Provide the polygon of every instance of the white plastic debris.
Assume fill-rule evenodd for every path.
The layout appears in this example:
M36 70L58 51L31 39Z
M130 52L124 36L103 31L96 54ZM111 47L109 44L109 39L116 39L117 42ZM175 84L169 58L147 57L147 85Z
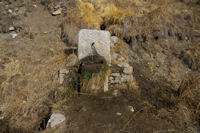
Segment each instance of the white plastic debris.
M64 115L59 113L53 113L48 121L47 126L47 128L53 128L58 125L64 122L66 119Z

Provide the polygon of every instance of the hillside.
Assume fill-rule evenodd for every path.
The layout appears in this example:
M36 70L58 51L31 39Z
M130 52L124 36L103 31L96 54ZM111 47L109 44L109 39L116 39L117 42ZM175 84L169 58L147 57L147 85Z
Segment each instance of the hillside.
M144 133L166 133L170 132L177 133L196 133L200 132L200 18L200 0L194 0L79 0L0 0L0 133L35 133L39 132L44 133L115 133ZM78 58L78 34L81 29L101 30L109 31L111 35L116 41L111 48L110 52L112 60L111 66L106 65L105 59L97 57L87 58L81 61ZM53 112L63 113L67 120L56 128L46 128L47 122ZM105 79L107 74L110 75L108 92L96 92L97 88L101 88L104 84L102 79ZM61 83L60 74L64 74L63 80ZM126 75L123 79L119 76ZM69 75L65 75L69 70Z

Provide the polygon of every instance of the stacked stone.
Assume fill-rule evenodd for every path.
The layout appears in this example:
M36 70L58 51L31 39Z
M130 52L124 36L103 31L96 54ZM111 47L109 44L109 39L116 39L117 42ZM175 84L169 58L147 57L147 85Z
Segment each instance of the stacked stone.
M117 84L128 83L133 81L133 74L132 76L133 71L133 67L128 64L129 63L124 62L120 62L120 63L116 65L121 68L123 71L121 72L111 73L109 80L109 82L111 86Z
M60 69L58 74L59 78L58 76L59 80L59 83L62 84L65 82L63 81L67 82L71 81L69 79L71 77L71 73L76 72L77 72L78 64L79 66L78 58L75 54L71 54L71 56L70 54L66 60L66 62ZM68 79L69 80L66 80L64 79Z

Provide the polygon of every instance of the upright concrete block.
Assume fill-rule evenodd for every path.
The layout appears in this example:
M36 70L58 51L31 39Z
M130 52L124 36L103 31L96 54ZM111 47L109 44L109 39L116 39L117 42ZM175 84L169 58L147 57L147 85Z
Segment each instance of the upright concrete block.
M80 60L88 56L96 55L96 54L100 56L104 57L109 66L111 64L110 47L111 43L111 39L110 32L101 30L95 30L83 29L79 31L78 48L78 56L79 60Z

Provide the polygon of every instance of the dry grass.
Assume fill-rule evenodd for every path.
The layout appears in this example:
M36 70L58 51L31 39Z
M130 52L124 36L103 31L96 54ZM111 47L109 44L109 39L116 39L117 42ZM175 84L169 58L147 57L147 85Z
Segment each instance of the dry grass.
M185 131L186 132L196 132L197 128L200 123L199 124L200 116L200 97L199 99L200 91L200 75L197 73L190 73L185 77L180 86L178 94L174 99L170 98L173 103L175 104L175 108L177 108L178 109L173 109L163 108L159 109L158 112L157 117L160 118L167 119L171 121L176 125L177 129L180 129Z
M42 120L49 112L49 101L50 99L48 98L49 92L48 88L51 83L46 81L45 79L49 77L47 73L45 73L41 67L36 66L33 70L38 72L34 74L36 75L31 75L24 77L25 68L21 66L23 66L28 67L26 63L22 64L16 60L11 59L10 63L6 65L4 74L11 78L4 81L1 85L2 88L1 93L2 100L3 100L0 107L1 116L1 120L6 121L7 121L8 119L10 132L17 132L15 131L24 132L22 131L32 132L38 129ZM31 81L31 76L33 80L36 79L41 79L37 81L35 81L35 86L31 86L34 84L29 84L26 82ZM47 88L41 88L41 86L47 86L45 87ZM27 71L26 74L28 74Z
M84 78L83 80L81 88L83 88L83 91L90 92L90 93L94 93L94 94L98 92L103 92L104 90L104 83L107 75L108 77L110 74L110 69L106 67L109 67L105 65L104 68L97 73L93 73L91 78L87 81L84 81Z
M55 57L56 62L63 64L66 60L67 59L67 55L63 53Z
M173 37L180 41L185 39L185 37L192 38L190 32L194 25L193 20L194 15L191 7L182 2L178 0L122 0L109 0L111 1L103 0L75 0L75 8L71 9L68 14L64 16L65 20L63 24L65 28L63 28L63 33L67 36L68 44L75 44L78 42L76 40L77 36L73 33L75 30L76 34L78 30L83 28L96 29L102 29L110 31L112 35L115 35L121 39L118 42L115 46L115 52L119 53L124 58L130 62L128 55L132 55L134 51L131 51L129 46L124 43L127 43L131 46L136 43L142 43L147 41L166 38L169 34L169 29L171 29L174 34ZM192 121L194 123L198 125L199 117L199 103L200 99L198 98L199 92L199 78L196 76L190 76L185 78L180 87L180 95L176 97L170 92L166 90L166 92L162 91L158 92L163 94L161 94L163 102L166 102L167 106L172 103L174 108L176 105L179 111L171 113L166 108L158 110L158 118L167 118L171 121L175 121L176 122L180 120L180 123L184 121L188 122ZM97 75L93 75L90 81L83 83L83 88L87 88L89 90L97 86L101 86L102 81L101 76ZM196 65L198 69L199 55L199 49L195 49L196 47L187 54L193 57L197 63ZM150 64L149 68L152 73L155 68L155 64ZM171 68L169 73L179 73L175 68ZM140 92L137 89L137 84L132 84L132 88L136 88L136 92ZM197 1L190 0L185 3L196 3ZM175 114L178 117L174 118ZM188 16L189 20L186 20Z
M80 1L80 3L78 7L80 14L80 15L82 19L87 25L88 28L91 29L99 29L101 21L100 13L96 11L94 7L91 3L87 2L84 2Z
M195 121L195 124L200 124L199 122L200 118L200 96L199 98L200 92L200 75L197 73L193 73L189 75L188 75L182 83L179 89L179 94L180 92L178 100L182 102L186 103L186 104L191 112L192 114L192 118L191 118L194 123Z
M79 28L75 25L72 23L68 23L66 24L62 24L62 28L60 29L62 29L61 38L66 44L74 46L77 46L78 42L78 33L80 29L81 28Z
M188 22L181 19L179 15L186 15L192 13L192 9L188 7L182 2L174 0L170 1L165 0L165 1L161 0L157 1L151 0L145 1L147 0L126 0L122 1L116 0L107 1L103 0L98 1L90 0L75 0L74 2L76 6L67 13L64 17L65 20L64 24L67 27L62 31L68 32L65 34L70 45L71 42L72 44L76 43L76 36L72 33L80 28L97 29L102 29L109 30L112 34L117 36L122 39L126 38L130 38L132 42L137 41L144 41L154 39L155 37L162 38L168 36L168 30L172 28L177 37L181 33L182 38L191 36L189 32L190 29L185 30L185 26ZM68 29L69 31L65 30Z
M199 59L200 55L200 45L196 45L194 46L193 46L190 48L184 51L182 51L182 53L181 57L186 65L187 65L193 70L195 70L200 71L200 67L199 69L200 63L200 57Z
M187 31L185 25L189 25L191 23L181 18L183 16L192 13L192 8L188 7L185 3L176 0L110 0L69 0L67 1L75 6L69 9L67 13L63 17L64 20L61 27L62 31L61 39L69 45L77 45L78 36L78 31L82 28L99 29L103 26L105 30L109 30L112 34L117 36L122 39L116 44L116 51L129 61L127 55L131 55L132 53L129 46L124 44L129 42L121 41L128 38L133 42L140 41L144 41L144 37L148 40L154 39L155 36L162 37L158 34L162 33L166 36L169 28L172 28L176 34L181 32L183 37L188 36L192 36ZM0 123L6 122L9 124L4 126L10 129L10 133L16 131L23 132L32 132L37 131L42 119L49 113L49 103L52 103L49 95L52 91L54 100L61 101L67 97L65 88L60 88L55 92L51 90L49 88L57 87L54 79L56 75L53 75L57 72L58 68L55 66L51 68L36 62L32 62L28 59L19 63L16 59L9 58L10 63L5 66L5 75L12 78L5 80L1 85L2 89L0 93L1 98L0 101ZM183 115L184 119L187 121L191 121L198 125L200 120L200 91L199 93L200 77L197 73L188 77L182 83L179 90L180 94L175 102L178 103L179 112L178 113ZM200 48L195 47L190 50L188 50L187 55L195 59L195 69L199 69L200 55ZM96 84L97 86L102 85L102 76L99 75L93 76L89 83L84 83L82 88L89 88ZM63 64L67 58L65 54L57 55L54 59L49 58L50 63L56 63ZM52 9L56 0L47 0L47 6ZM169 113L165 110L160 110L161 117L165 117ZM199 2L196 0L188 0L187 3L194 3ZM130 86L137 89L137 84L130 84ZM59 105L64 104L60 101ZM194 27L192 23L190 27ZM29 61L29 65L25 64Z

